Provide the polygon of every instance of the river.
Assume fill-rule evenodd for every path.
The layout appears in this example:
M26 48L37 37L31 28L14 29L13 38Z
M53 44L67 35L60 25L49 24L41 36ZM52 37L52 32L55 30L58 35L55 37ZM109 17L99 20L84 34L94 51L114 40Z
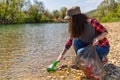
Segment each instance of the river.
M69 25L66 23L48 23L46 24L33 24L7 25L0 25L0 80L23 80L25 77L25 80L31 77L30 80L34 80L32 78L39 77L39 78L44 75L44 71L46 71L47 66L53 62L57 57L63 48L64 48L65 42L68 37L67 26Z

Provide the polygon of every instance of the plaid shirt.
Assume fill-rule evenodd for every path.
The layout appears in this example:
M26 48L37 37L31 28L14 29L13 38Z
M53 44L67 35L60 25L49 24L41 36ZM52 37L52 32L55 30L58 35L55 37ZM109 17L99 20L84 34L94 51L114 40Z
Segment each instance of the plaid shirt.
M102 26L104 25L102 25L95 19L90 19L87 21L91 21L92 26L94 27L96 31L98 36L102 34L104 32L109 32ZM103 38L102 40L99 40L99 42L98 46L109 46L109 42L108 42L107 38ZM66 47L68 49L71 47L72 43L72 39L68 39L66 42L65 48Z

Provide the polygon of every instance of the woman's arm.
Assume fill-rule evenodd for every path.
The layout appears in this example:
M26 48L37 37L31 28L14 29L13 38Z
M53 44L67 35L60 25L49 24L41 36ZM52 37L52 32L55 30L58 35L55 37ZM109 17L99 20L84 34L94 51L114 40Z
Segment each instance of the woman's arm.
M93 44L94 45L98 45L100 40L103 40L106 36L108 33L107 29L102 25L95 19L92 19L91 21L92 25L95 29L98 35L95 39L94 37Z
M105 35L109 34L107 32L103 32L102 34L97 37L96 38L96 39L101 40L107 36Z
M72 44L72 38L69 38L66 42L65 48L63 50L60 54L58 58L57 57L57 61L60 61L63 57L67 51L67 49L68 51Z
M67 51L69 49L65 48L64 48L62 52L60 54L57 59L58 62L60 62L60 59L61 61Z
M99 40L101 40L105 38L108 33L107 32L103 32L102 34L98 36L93 40L93 44L91 45L98 45L99 44Z

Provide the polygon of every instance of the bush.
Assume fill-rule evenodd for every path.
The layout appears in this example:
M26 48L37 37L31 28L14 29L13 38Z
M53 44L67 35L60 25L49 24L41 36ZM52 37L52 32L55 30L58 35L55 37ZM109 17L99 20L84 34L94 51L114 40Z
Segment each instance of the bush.
M102 22L107 22L111 19L107 16L106 16L102 18L101 21Z

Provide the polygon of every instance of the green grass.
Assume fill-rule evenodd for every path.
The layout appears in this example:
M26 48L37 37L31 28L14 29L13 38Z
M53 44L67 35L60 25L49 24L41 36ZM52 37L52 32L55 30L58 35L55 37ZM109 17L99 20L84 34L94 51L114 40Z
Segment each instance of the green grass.
M106 20L100 22L106 23L111 22L120 22L120 19L109 19L111 20Z

